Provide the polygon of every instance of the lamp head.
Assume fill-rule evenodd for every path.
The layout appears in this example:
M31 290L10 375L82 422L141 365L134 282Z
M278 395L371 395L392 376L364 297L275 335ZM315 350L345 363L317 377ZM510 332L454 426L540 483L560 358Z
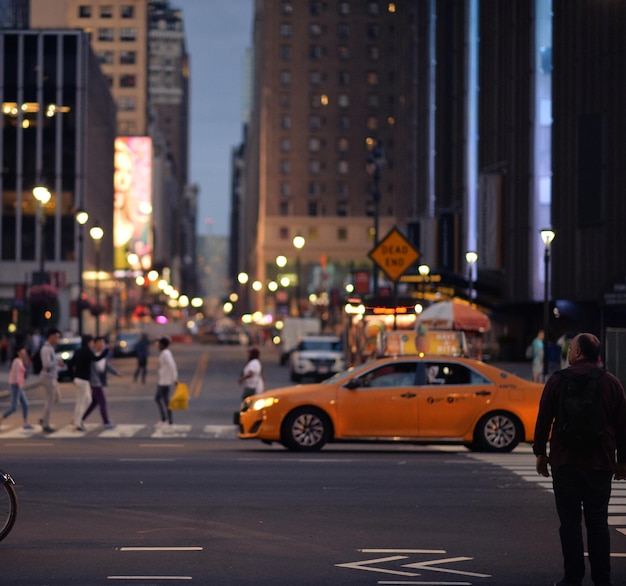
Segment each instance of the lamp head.
M546 248L550 248L549 247L554 239L556 234L555 233L551 228L545 228L547 229L542 229L540 232L540 236Z

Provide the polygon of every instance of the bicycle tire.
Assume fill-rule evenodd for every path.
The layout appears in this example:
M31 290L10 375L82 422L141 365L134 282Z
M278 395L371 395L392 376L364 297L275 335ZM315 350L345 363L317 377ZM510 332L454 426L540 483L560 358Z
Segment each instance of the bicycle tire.
M9 481L3 481L0 487L0 541L2 541L9 533L13 527L17 516L18 504L16 492L13 484Z

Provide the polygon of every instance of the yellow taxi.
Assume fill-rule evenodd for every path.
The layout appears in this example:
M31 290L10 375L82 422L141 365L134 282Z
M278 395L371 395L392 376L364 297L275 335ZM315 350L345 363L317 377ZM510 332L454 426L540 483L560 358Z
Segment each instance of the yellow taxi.
M531 442L543 385L531 382L485 363L471 359L442 356L398 356L379 359L344 371L321 383L300 385L272 390L246 398L240 406L238 438L262 440L267 443L279 442L291 450L314 451L333 441L409 441L423 443L461 443L474 450L501 452L511 451L521 442Z

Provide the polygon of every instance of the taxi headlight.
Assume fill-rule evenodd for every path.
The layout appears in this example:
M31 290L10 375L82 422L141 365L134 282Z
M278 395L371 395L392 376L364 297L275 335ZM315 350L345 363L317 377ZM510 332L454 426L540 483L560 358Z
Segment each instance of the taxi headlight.
M279 399L275 397L269 397L267 398L259 399L255 400L252 404L252 409L256 411L268 408L275 404L279 402Z

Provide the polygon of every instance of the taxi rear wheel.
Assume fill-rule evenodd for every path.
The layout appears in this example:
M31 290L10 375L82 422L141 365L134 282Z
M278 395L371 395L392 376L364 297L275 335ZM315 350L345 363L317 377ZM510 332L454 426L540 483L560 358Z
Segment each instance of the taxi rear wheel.
M281 443L290 450L305 451L316 451L321 449L328 441L331 435L331 425L327 416L319 410L314 408L301 408L289 414L285 419L283 423L281 437Z
M517 419L509 413L503 412L495 412L486 415L480 419L475 429L473 449L482 451L499 452L510 452L520 443L522 434L522 429L521 425Z

